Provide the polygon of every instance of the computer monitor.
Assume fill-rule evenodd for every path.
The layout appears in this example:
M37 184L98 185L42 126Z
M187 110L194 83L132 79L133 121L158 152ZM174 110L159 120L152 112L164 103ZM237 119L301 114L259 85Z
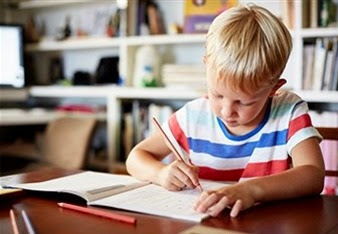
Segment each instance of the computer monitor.
M24 56L23 39L23 28L21 25L7 24L0 24L0 87L9 87L20 88L24 87L25 83Z

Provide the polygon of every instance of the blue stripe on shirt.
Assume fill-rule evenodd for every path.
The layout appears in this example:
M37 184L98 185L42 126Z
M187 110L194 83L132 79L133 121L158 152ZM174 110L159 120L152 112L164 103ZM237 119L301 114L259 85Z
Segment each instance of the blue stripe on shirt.
M215 157L224 158L238 158L250 156L255 148L273 147L274 146L286 144L287 136L287 128L286 130L271 132L272 133L262 134L262 135L259 141L254 141L239 145L230 145L215 143L209 141L198 139L188 138L189 146L191 151L198 153L204 153L209 154Z

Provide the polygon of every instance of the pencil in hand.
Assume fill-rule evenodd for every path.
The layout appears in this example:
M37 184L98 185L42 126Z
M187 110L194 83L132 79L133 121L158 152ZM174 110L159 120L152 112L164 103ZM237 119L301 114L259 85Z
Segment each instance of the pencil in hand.
M162 136L167 145L174 154L176 156L177 160L179 160L185 163L190 166L194 166L193 165L191 161L190 158L189 158L185 155L181 155L175 146L171 141L164 131L159 123L155 117L152 118L152 119L155 125ZM202 193L203 189L198 180L198 184L196 186Z

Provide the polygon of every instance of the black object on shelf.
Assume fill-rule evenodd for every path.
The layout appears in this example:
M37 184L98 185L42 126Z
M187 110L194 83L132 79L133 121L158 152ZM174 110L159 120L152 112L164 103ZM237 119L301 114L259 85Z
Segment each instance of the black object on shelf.
M112 83L117 84L119 81L119 73L118 69L119 57L104 57L100 59L99 64L96 71L96 83L99 84L103 84Z
M72 85L90 85L92 84L91 77L90 73L82 71L76 71L74 74L72 83L74 84Z

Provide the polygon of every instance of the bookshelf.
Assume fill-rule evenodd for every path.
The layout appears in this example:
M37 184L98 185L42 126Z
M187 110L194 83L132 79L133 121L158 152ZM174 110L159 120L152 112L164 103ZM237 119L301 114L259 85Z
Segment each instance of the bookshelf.
M182 34L178 35L135 36L120 38L113 38L100 36L71 38L67 40L59 42L48 38L43 39L40 43L26 45L26 51L30 53L43 53L72 51L70 52L85 50L116 49L116 53L120 58L120 73L125 82L126 86L131 86L134 72L135 59L130 59L135 57L136 52L139 47L143 45L153 45L157 47L162 47L173 48L185 45L194 45L200 49L202 55L205 38L205 34ZM310 38L317 38L338 37L338 27L324 28L302 28L304 10L302 1L293 1L293 6L287 14L293 16L293 26L290 30L293 37L294 47L289 62L283 75L286 79L290 79L286 87L299 93L303 88L303 73L302 69L303 63L303 53L304 41ZM25 1L19 4L20 9L34 9L40 7L54 8L55 1L33 1ZM278 3L269 3L256 1L256 4L266 7L279 16L282 17L286 15L285 10L276 10ZM70 4L62 1L56 4L64 6L78 4L84 4L88 3L93 4L93 0L87 0L81 1L74 1ZM172 9L172 7L167 7L171 3L159 3L160 6L162 4L165 8ZM282 9L286 5L279 4ZM179 3L181 7L183 3ZM243 0L242 2L248 2Z
M115 86L91 87L89 92L88 87L81 86L79 87L56 87L52 86L48 87L40 86L33 86L28 91L30 95L35 97L56 98L74 98L78 97L93 98L106 98L107 110L106 117L108 133L108 156L110 165L114 164L119 156L119 150L121 130L120 123L122 117L121 112L124 100L184 100L190 100L199 97L205 93L203 90L169 88L151 88L143 89L145 88L122 87ZM324 92L300 91L299 95L309 102L316 103L338 104L338 92L328 91Z
M111 50L120 58L119 69L120 75L124 80L125 86L119 87L113 85L103 86L77 87L33 86L28 91L32 97L49 98L102 98L106 99L107 112L106 117L108 132L108 152L110 165L115 163L118 156L116 149L120 140L120 131L121 112L124 100L189 100L203 95L204 91L189 87L183 89L161 88L137 88L131 87L134 73L135 57L138 48L144 45L153 45L161 51L163 57L172 63L196 62L197 59L202 65L202 57L204 48L205 34L180 34L176 35L134 36L113 38L100 35L87 37L72 37L63 41L56 41L48 37L37 43L27 45L25 49L29 54L43 57L49 54L58 53L65 57L84 51L102 51ZM294 44L293 50L285 71L283 75L288 81L287 89L291 89L307 101L313 103L338 105L338 91L303 90L303 49L305 40L313 38L338 37L338 27L324 28L302 28L303 6L301 1L293 1L292 15L294 20L291 32ZM18 11L41 12L45 9L49 12L71 8L78 4L99 4L92 0L88 0L68 1L31 1L20 2ZM162 9L170 11L164 14L167 21L171 17L179 20L179 24L183 22L183 12L178 12L174 9L183 9L183 2L157 1ZM279 2L273 1L250 1L267 8L279 16L284 15ZM166 55L167 50L174 51L171 57ZM112 0L111 5L116 3ZM82 63L87 63L86 59Z

